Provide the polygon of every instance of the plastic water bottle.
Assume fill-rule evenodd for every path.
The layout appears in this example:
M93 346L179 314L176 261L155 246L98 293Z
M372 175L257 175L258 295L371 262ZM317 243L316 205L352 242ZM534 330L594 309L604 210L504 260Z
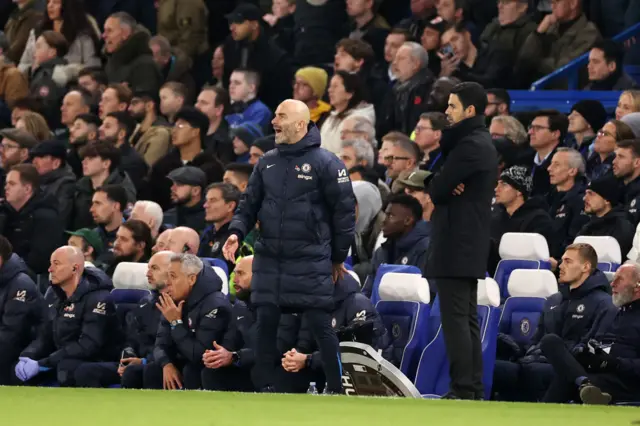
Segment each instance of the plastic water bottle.
M318 395L318 391L315 382L310 382L310 385L307 391L307 394L316 395Z
M325 384L322 395L329 395L328 389L328 385L326 382Z

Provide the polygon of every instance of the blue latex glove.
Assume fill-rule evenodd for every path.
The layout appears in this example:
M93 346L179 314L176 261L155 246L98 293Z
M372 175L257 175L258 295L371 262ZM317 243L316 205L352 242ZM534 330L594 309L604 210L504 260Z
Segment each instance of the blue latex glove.
M15 369L16 375L21 381L25 382L36 376L40 372L40 368L38 362L29 358L25 357L20 357Z

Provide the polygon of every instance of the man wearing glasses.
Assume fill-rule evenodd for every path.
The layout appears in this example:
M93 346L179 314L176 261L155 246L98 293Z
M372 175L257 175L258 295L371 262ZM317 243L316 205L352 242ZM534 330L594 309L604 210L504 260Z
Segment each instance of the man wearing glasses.
M552 188L550 181L548 170L547 170L558 147L565 138L568 130L569 121L565 115L555 110L545 110L538 112L529 126L528 131L530 138L530 146L534 149L536 153L533 159L532 169L533 189L530 196L541 196L546 197Z
M26 162L29 157L29 150L36 146L38 142L33 136L24 130L11 128L0 130L0 135L2 139L0 146L0 165L5 172L15 165ZM4 183L0 191L3 198L4 196ZM1 180L4 182L4 175Z

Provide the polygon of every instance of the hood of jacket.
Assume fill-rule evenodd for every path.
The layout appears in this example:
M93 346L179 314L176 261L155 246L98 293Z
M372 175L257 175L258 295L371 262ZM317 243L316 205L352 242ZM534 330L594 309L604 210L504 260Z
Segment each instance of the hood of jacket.
M199 302L210 294L222 291L222 282L214 270L205 263L202 270L198 276L194 286L186 301L187 306L190 307L197 305Z
M0 287L8 285L15 277L21 273L27 274L28 269L25 263L17 254L13 253L9 259L5 262L0 270Z
M350 273L345 273L343 278L340 279L335 283L334 288L333 296L335 304L338 305L346 299L353 294L360 292L360 286Z
M611 287L607 278L604 273L596 269L585 281L580 287L570 290L568 285L561 285L559 289L560 293L562 293L564 299L580 299L585 297L589 294L596 291L602 291L608 294L611 294Z
M121 46L111 54L110 59L120 66L128 65L137 58L144 55L152 55L152 52L149 47L150 34L145 28L139 25L129 39L123 42Z
M106 273L96 268L88 268L83 271L82 278L76 290L68 300L71 302L76 302L82 299L86 295L92 292L101 290L110 291L114 288L111 280ZM67 297L63 290L58 286L51 286L56 296L60 300L65 300Z
M406 235L397 240L396 244L396 248L402 252L408 251L412 248L420 245L420 241L426 238L430 237L432 226L431 222L427 222L423 220L419 220L416 224L414 228Z
M321 138L320 133L315 124L311 122L308 126L307 134L298 142L294 144L277 144L276 148L280 154L286 156L301 155L305 152L313 148L319 148L321 144Z
M372 222L380 211L382 207L382 201L380 193L377 187L369 182L363 181L352 182L353 190L356 197L358 208L358 216L356 222L356 233L364 233L370 226Z

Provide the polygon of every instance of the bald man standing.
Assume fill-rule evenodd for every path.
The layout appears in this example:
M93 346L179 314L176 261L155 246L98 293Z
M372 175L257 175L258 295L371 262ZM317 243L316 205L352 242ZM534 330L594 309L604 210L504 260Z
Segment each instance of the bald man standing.
M339 343L331 324L334 281L345 272L343 264L354 236L355 218L355 201L348 173L342 161L333 154L321 148L320 134L316 126L310 122L310 114L306 105L300 101L286 100L277 109L272 123L275 131L276 148L260 159L256 166L229 228L231 235L222 250L226 258L232 261L242 239L260 222L260 238L255 245L251 300L256 309L257 324L256 361L252 374L254 385L263 392L277 391L276 370L281 355L278 350L276 337L281 313L304 313L320 349L329 393L342 393Z
M87 363L99 361L117 361L121 336L119 324L115 312L115 307L110 300L111 281L106 274L95 268L84 269L84 257L81 251L72 246L62 246L52 253L48 270L54 298L49 303L50 312L54 313L41 329L38 336L22 353L14 370L18 384L23 383L29 385L36 384L44 380L57 380L61 386L76 386L80 380L82 367Z

